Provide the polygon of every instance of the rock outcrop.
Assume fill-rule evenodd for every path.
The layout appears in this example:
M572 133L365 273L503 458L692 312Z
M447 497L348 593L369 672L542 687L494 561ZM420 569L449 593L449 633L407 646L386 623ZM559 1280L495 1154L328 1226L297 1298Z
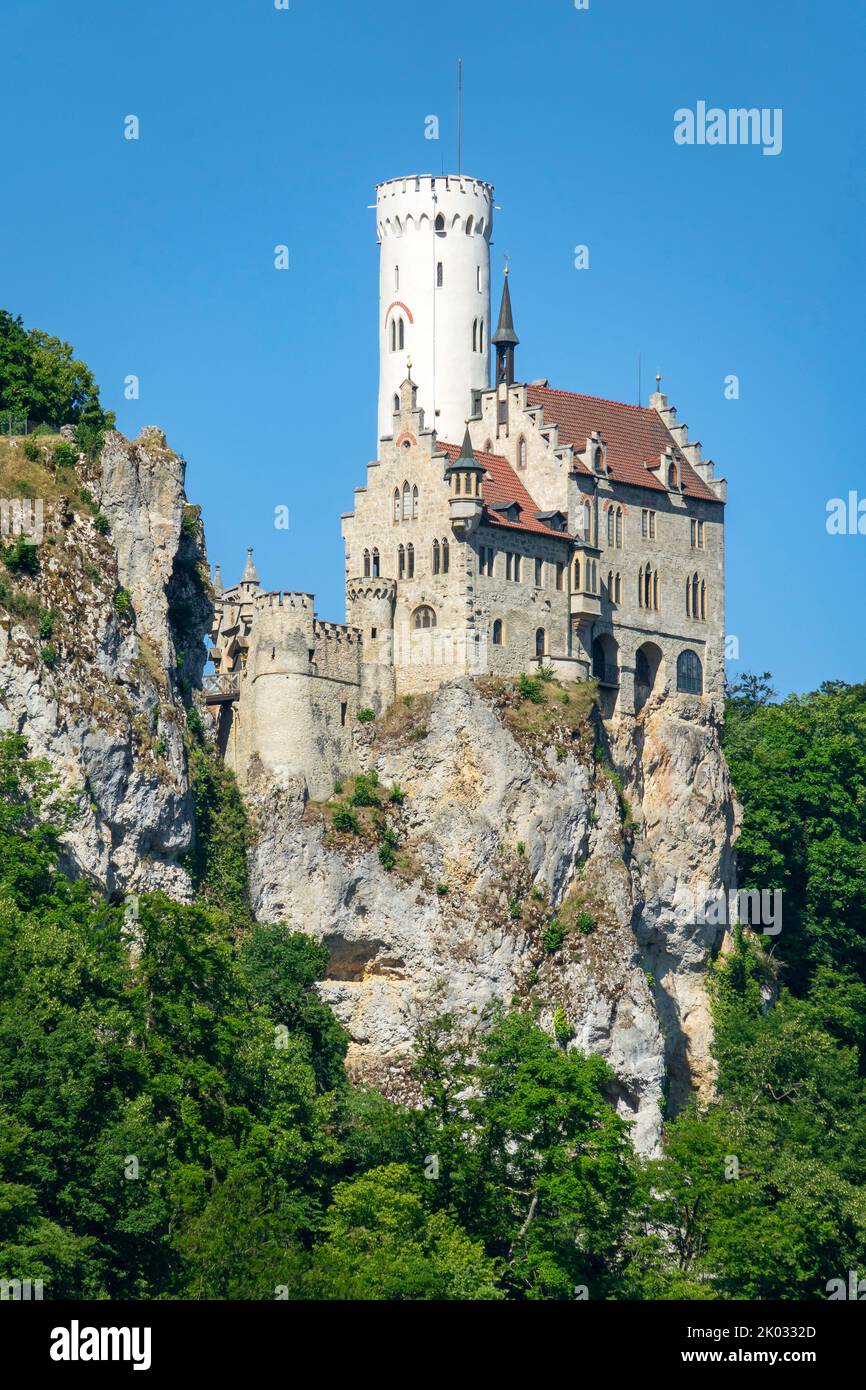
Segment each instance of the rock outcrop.
M681 906L696 892L731 883L735 808L711 707L698 700L653 701L636 720L602 725L591 704L592 687L547 687L543 708L522 700L512 683L462 679L404 707L358 737L358 769L377 773L381 809L356 813L357 830L336 830L333 810L345 804L345 794L320 807L307 801L303 783L254 773L247 793L258 831L250 862L255 914L314 934L329 946L332 961L321 991L351 1035L350 1067L396 1098L411 1099L407 1062L418 1021L434 1011L477 1016L491 1001L534 1003L541 1023L572 1044L605 1057L617 1075L617 1106L631 1119L637 1148L650 1153L658 1145L666 1090L674 1101L711 1086L710 1023L704 982L709 953L718 946L718 929L688 925ZM397 841L392 867L379 854L388 839Z
M48 491L37 574L17 574L0 606L0 727L25 734L31 756L47 758L65 790L77 795L81 814L66 843L72 869L95 879L110 896L131 889L160 888L182 899L191 896L190 881L181 863L195 833L183 733L186 720L181 687L199 685L206 654L203 639L211 620L201 523L184 495L184 462L169 449L161 431L148 428L132 443L115 431L108 434L99 460L79 458L74 468L56 468L49 445L28 466L37 473L35 487ZM21 471L28 472L22 447Z

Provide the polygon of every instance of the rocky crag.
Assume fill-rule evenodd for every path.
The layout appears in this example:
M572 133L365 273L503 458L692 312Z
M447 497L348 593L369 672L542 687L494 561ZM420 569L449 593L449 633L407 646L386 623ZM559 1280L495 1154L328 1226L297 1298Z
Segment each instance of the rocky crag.
M255 837L249 853L250 889L255 916L311 933L330 947L330 967L320 989L350 1033L350 1069L396 1098L412 1099L408 1061L418 1021L439 1010L478 1020L491 1002L528 1004L563 1043L604 1055L618 1078L613 1094L643 1152L657 1147L665 1106L712 1089L711 1028L706 989L707 962L721 944L719 927L695 925L695 902L733 883L737 811L723 755L715 704L684 696L651 699L638 716L601 721L592 687L488 679L447 682L434 693L401 699L385 716L356 729L353 765L327 802L314 802L302 780L273 778L253 762L245 794ZM186 708L200 684L212 615L202 526L184 494L184 464L157 429L147 429L132 443L110 432L100 458L58 467L47 443L34 461L6 452L4 467L47 501L37 574L18 574L0 590L0 727L25 733L32 755L45 757L79 801L81 815L67 846L70 862L112 895L158 887L186 901L193 891L184 863L196 835L185 738Z

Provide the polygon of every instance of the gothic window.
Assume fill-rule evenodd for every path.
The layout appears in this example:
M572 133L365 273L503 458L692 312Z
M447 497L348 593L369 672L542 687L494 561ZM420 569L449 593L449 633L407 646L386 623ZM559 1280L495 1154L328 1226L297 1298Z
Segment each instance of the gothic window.
M492 633L492 639L493 645L498 646L504 645L503 640L503 623L501 619L496 619L493 624Z
M575 555L574 562L573 589L576 591L580 591L581 581L581 568L579 555Z
M417 630L434 628L437 624L435 611L428 605L422 605L414 610L413 617L413 628Z
M395 393L393 399L393 410L395 414L400 412L400 399L399 394Z
M617 548L622 548L622 533L623 517L622 508L618 506L615 513L615 543Z
M659 610L659 580L658 573L656 570L653 574L652 599L652 609Z
M364 577L370 577L371 570L370 565L370 551L365 549L363 555L363 573Z
M617 605L621 603L621 576L618 572L615 577L614 586L615 591L614 594L614 601Z
M440 236L445 236L446 232L446 227L444 215L440 213L436 217L434 225L436 234Z
M443 262L439 261L437 264L437 280L436 278L437 287L443 287Z
M527 462L527 447L525 438L521 436L518 442L518 467L525 470Z
M393 520L399 523L401 514L400 493L399 489L395 489L393 496Z
M701 620L706 620L706 585L704 581L701 581L700 592L700 616Z
M403 485L402 494L402 518L404 521L410 519L412 514L411 510L412 506L411 493L409 485L406 480Z
M686 610L687 616L697 619L703 616L701 610L701 582L697 573L694 573L688 581L687 579ZM705 609L705 592L704 594L704 611Z
M474 220L473 215L470 214L467 220L466 226L465 230L467 235L471 235L473 230Z
M543 658L546 651L546 634L544 628L537 628L535 636L535 650L537 658Z
M404 347L404 321L402 317L398 320L398 346L401 351Z
M407 547L406 559L407 577L410 579L414 577L414 546L410 543Z
M702 667L701 662L697 654L690 650L685 650L679 655L677 663L677 690L683 693L702 695Z
M438 540L434 540L432 547L432 573L435 575L440 573L440 549Z
M613 572L609 571L607 578L607 587L609 600L613 603L613 595L614 581Z
M449 545L447 539L444 539L442 545L442 573L449 573Z
M678 486L678 471L675 463L671 462L668 467L668 487L675 490Z
M402 543L398 548L398 578L401 579L405 578L405 551Z
M419 495L417 486L414 486L412 492L412 513L413 519L418 519L419 513Z
M455 472L454 477L454 491L455 495L459 495L461 490L461 475L459 472Z
M643 593L642 606L648 609L654 607L653 600L653 577L651 567L647 562L643 572Z
M390 348L392 352L396 350L397 341L396 340L396 320L392 318L390 328Z
M380 558L378 549L374 548L372 555L372 577L376 578L380 577Z
M612 547L614 543L614 519L613 510L612 508L607 511L607 544Z

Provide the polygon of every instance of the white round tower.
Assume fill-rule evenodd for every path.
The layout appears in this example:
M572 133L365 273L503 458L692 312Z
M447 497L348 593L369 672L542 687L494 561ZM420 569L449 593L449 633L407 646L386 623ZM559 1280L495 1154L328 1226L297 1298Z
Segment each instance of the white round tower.
M393 415L399 401L400 385L407 375L407 360L411 360L418 402L425 412L425 427L436 430L439 439L457 443L463 436L473 390L489 387L490 297L489 244L492 230L493 186L465 176L414 176L390 180L377 186L377 229L380 246L380 371L378 437L393 434Z

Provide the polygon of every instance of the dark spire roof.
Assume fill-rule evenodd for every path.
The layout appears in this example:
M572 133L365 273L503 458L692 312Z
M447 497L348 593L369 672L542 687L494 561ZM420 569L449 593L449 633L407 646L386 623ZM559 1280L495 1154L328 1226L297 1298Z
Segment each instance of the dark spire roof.
M508 278L508 270L506 266L499 319L496 331L491 340L494 345L499 346L518 345L519 341L514 326Z
M467 422L463 443L459 454L446 468L446 473L453 471L470 471L485 472L484 465L480 464L474 454L468 423Z

